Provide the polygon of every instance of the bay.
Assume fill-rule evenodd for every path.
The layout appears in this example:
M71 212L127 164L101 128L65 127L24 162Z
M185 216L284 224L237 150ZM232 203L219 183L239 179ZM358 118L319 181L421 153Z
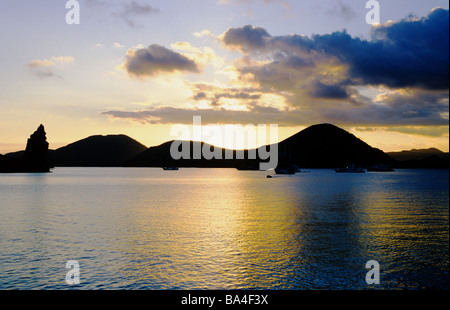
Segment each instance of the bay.
M331 170L313 170L293 176L277 176L268 180L268 172L239 171L231 169L181 169L177 171L165 171L161 169L95 168L57 168L50 174L26 174L0 175L0 290L63 290L67 289L108 290L282 290L449 289L449 213L448 170L401 170L391 173L338 174ZM76 260L80 266L80 284L73 286L66 284L66 262ZM380 265L380 285L366 284L366 262L376 260Z

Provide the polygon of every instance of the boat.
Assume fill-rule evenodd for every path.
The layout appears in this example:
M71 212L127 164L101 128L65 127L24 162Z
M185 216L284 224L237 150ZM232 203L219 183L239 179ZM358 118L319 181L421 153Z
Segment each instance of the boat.
M276 174L281 175L294 175L296 173L295 170L287 168L279 168L275 169Z
M288 167L279 167L275 169L275 173L279 175L293 175L297 172L295 167L294 166L290 166Z
M301 173L306 171L302 171L301 168L295 165L293 167L296 173Z
M237 170L240 171L260 171L260 163L259 161L253 160L244 159L243 163L237 167Z
M177 166L175 161L171 158L165 162L165 166L161 167L166 171L177 171L179 170L178 166Z
M279 166L275 169L275 173L278 175L294 175L297 173L295 172L300 172L298 167L293 164L292 161L292 150L289 148L288 150L286 145L284 145L284 150L281 154L281 155L279 159Z
M339 173L366 173L366 169L363 168L359 166L355 165L351 165L344 168L335 169L336 172Z
M177 167L163 167L163 170L168 171L177 171L180 169Z
M391 167L387 165L378 164L367 168L368 171L371 172L394 172L395 170Z

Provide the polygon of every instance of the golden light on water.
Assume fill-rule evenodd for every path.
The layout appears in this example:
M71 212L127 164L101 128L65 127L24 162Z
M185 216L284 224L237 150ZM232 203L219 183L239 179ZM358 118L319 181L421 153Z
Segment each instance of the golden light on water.
M139 276L143 279L157 282L164 278L183 286L193 283L201 283L205 286L227 289L233 288L234 283L246 283L250 286L266 274L271 277L269 270L286 263L300 248L291 248L295 252L290 253L284 245L294 243L293 236L289 234L289 227L293 224L290 216L292 211L281 203L274 204L275 198L263 191L254 192L263 184L249 184L247 178L242 178L238 170L213 170L209 176L200 180L192 179L188 180L169 177L160 181L165 187L175 183L175 187L184 184L193 190L188 193L171 193L172 204L168 205L161 200L163 193L151 199L144 193L139 208L133 213L134 223L129 230L135 231L140 238L133 240L126 244L118 244L117 248L124 253L132 253L142 260L120 268L122 270L139 270ZM170 230L170 235L161 235L162 230ZM255 182L267 182L266 178L262 180ZM164 204L163 209L158 206Z

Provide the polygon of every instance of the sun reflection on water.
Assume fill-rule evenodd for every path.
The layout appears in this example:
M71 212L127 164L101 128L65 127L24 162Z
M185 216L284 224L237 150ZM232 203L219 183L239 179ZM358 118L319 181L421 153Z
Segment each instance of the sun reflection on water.
M57 169L53 175L40 178L17 177L0 179L2 200L0 271L0 288L62 288L66 261L74 259L81 261L83 288L92 289L116 288L127 289L365 289L366 261L379 260L382 270L382 288L443 288L448 281L448 173L432 171L418 172L405 171L387 175L375 174L344 176L325 170L316 170L308 174L268 179L265 172L245 172L223 169L185 169L168 173L158 169ZM31 277L38 280L27 281Z

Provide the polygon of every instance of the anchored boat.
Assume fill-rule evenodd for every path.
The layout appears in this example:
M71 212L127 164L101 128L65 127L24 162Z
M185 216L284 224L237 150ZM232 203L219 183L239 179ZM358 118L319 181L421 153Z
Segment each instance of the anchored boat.
M366 169L363 168L359 166L353 165L351 165L345 168L341 168L337 169L334 170L338 173L366 173Z

